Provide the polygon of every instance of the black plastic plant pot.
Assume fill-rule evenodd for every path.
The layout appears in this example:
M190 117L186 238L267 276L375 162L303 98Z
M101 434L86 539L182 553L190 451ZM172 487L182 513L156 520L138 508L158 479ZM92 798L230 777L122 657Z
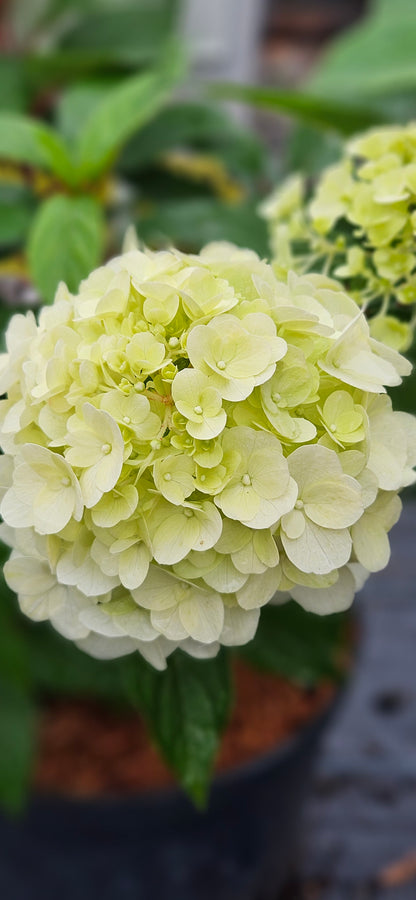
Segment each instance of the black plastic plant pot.
M130 900L276 900L296 854L300 813L309 788L312 768L323 732L338 703L338 695L324 712L294 738L275 751L215 778L208 810L199 813L177 788L154 791L126 798L104 798L85 800L46 796L34 797L25 815L18 820L0 819L0 897L6 900Z

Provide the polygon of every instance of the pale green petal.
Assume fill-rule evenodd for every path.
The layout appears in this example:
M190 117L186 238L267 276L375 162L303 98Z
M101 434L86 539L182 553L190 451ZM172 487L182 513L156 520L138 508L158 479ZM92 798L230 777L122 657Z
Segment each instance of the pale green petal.
M188 637L188 632L182 623L179 612L180 606L176 604L166 609L151 611L151 619L152 625L156 631L162 634L171 641L180 641Z
M351 537L347 529L335 530L320 527L309 520L305 520L305 528L301 536L292 541L282 530L281 537L283 546L290 560L302 571L308 573L325 574L344 565L349 561L352 545Z
M57 567L57 577L62 584L76 586L81 592L90 597L96 597L105 593L115 587L119 584L119 580L116 576L106 575L92 558L89 553L86 553L82 561L78 561L76 557L76 544L75 548L71 548L65 551L59 559Z
M327 615L343 611L349 608L353 601L356 589L353 574L345 567L339 572L339 576L335 584L329 587L316 589L300 586L293 588L291 592L293 598L306 610L319 615Z
M304 489L309 485L322 480L323 472L327 477L333 476L337 477L341 474L342 470L340 463L335 452L320 445L313 445L299 448L290 454L287 460L291 476L296 481L299 491L299 496L302 497Z
M305 517L302 511L298 509L292 509L291 511L283 516L281 522L281 528L290 540L295 540L303 534L305 527Z
M390 558L390 545L388 537L381 524L378 522L376 517L368 516L363 516L361 520L354 525L351 532L353 541L354 551L359 562L370 572L376 572L381 570L387 566Z
M142 584L146 577L149 569L150 555L148 548L141 542L139 542L121 552L119 556L119 567L118 572L121 583L126 588L130 590L134 590Z
M137 506L138 500L138 492L134 485L130 484L118 485L114 490L104 495L92 511L91 515L94 523L99 526L105 528L110 528L122 520L129 518L134 512Z
M89 632L88 627L83 624L80 619L80 613L90 605L89 599L75 588L70 587L66 589L65 600L61 607L54 613L50 617L51 622L56 631L64 637L71 640L78 640L87 636Z
M47 593L50 589L56 585L56 577L51 571L47 561L38 560L34 558L13 555L10 559L5 562L3 570L5 579L9 587L18 594L23 594L29 596L36 596Z
M233 606L224 606L224 622L222 631L220 637L221 644L228 646L241 646L249 642L254 636L256 632L260 615L260 609L254 609L246 610L237 605Z
M187 586L179 579L174 577L166 571L154 565L150 565L147 577L141 586L131 591L134 600L138 605L150 610L163 610L170 609L174 603L180 602L184 595L184 591Z
M258 575L251 575L244 586L237 592L237 598L239 606L246 610L256 609L264 605L270 601L277 590L278 590L281 578L281 568L278 566L272 569L268 569L265 573Z
M118 638L108 638L103 635L91 632L87 637L76 642L78 647L91 656L95 658L104 660L122 657L131 653L138 649L137 642L126 636Z
M332 529L345 528L357 521L364 511L360 487L358 483L349 476L344 475L331 479L327 478L308 485L303 493L304 510L307 517L318 525Z
M261 499L251 485L246 486L240 481L229 484L219 495L215 497L215 502L227 517L235 520L249 523L257 514L261 506Z
M12 528L23 528L33 522L33 514L31 506L23 502L14 489L10 488L4 496L0 506L0 513L4 521Z
M89 629L101 635L111 638L122 637L125 633L116 620L107 609L108 604L99 604L97 605L91 605L80 613L80 621Z
M178 562L184 558L198 540L200 533L200 528L196 517L187 518L183 513L183 511L178 509L178 512L169 514L165 520L158 525L152 536L152 548L154 557L157 563L171 565Z
M248 523L251 528L262 529L275 526L281 518L294 507L298 494L298 489L295 481L290 477L286 492L275 500L270 500L262 499L260 509L256 516Z
M44 621L60 611L65 601L65 589L62 585L57 584L45 594L30 595L18 594L18 600L19 606L22 612L34 621Z
M195 640L208 644L218 640L222 630L224 622L224 607L221 597L217 594L213 593L207 594L201 593L200 595L192 594L189 599L183 600L179 607L179 614L181 621L189 635Z
M252 535L249 529L245 526L237 522L224 519L221 535L214 548L221 554L229 554L237 552L246 546L251 540Z
M221 593L233 593L241 588L247 580L249 573L243 574L237 570L230 557L223 556L216 567L208 573L204 574L204 580L206 584L215 590Z

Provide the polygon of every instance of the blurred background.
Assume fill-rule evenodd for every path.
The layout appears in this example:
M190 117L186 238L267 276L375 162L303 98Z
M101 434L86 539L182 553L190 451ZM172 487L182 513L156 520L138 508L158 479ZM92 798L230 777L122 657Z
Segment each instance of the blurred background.
M268 255L267 227L257 213L259 202L288 171L301 169L312 176L338 154L344 138L375 123L406 121L416 116L416 0L209 0L22 0L0 0L0 324L5 325L12 309L26 309L52 299L57 282L64 279L72 290L92 268L121 249L128 226L133 225L140 239L157 248L172 242L185 251L198 251L206 241L225 239ZM393 567L372 581L362 601L365 642L350 698L328 739L306 821L304 859L287 897L308 900L413 900L416 896L416 624L414 542L416 513L411 499L394 540ZM410 378L407 387L395 391L396 406L416 411L415 381Z
M0 146L0 293L4 303L34 303L38 294L49 300L59 278L64 278L72 289L99 260L119 250L127 225L134 223L141 238L156 247L170 240L187 250L196 250L209 239L228 239L268 254L266 229L256 212L259 198L267 193L285 170L302 167L313 173L339 151L339 138L379 119L411 116L416 68L413 57L414 7L412 0L373 0L213 0L209 5L199 0L1 0L0 9L0 109L13 115L4 121ZM90 254L75 253L69 265L70 217L89 233ZM217 83L258 84L258 90L247 93L245 105L225 106L221 100L228 92ZM55 246L61 229L66 233L66 243ZM261 85L275 86L277 90L262 95ZM72 200L56 203L56 195ZM64 142L73 159L68 163Z

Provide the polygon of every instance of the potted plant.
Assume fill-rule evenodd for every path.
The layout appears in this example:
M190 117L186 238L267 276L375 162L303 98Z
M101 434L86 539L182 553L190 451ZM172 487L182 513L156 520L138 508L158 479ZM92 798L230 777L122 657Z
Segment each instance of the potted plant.
M5 612L5 633L14 652L2 664L11 697L9 722L24 721L27 734L31 730L30 691L35 688L23 665L28 658L38 684L72 693L77 685L117 704L138 705L159 748L197 805L206 803L213 762L230 708L230 648L245 646L248 658L304 680L340 673L341 620L368 573L385 567L389 557L388 531L400 515L399 489L414 481L416 423L410 415L393 411L384 387L397 385L412 367L397 351L372 337L366 318L340 284L322 273L283 276L251 251L220 243L208 245L199 255L139 249L129 237L124 253L90 274L74 295L61 283L51 306L42 308L37 322L32 314L14 316L7 331L7 351L1 359L1 400L2 538L13 550L3 572L26 617L46 622L72 643L52 644L49 630L38 625L28 639L24 627ZM102 896L171 896L266 897L274 895L289 863L295 815L323 720L277 755L243 771L219 776L206 811L200 814L176 791L85 804L51 797L35 800L21 824L3 823L9 894L36 874L42 841L54 841L55 854L47 875L56 891L69 898L79 891L79 883L98 886ZM27 867L12 865L26 829ZM73 655L68 685L66 651ZM85 845L88 828L96 839Z

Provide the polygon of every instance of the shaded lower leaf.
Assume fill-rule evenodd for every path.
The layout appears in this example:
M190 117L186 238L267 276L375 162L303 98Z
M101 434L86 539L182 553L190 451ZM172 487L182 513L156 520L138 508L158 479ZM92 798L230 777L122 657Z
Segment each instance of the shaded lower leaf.
M27 92L21 59L15 55L11 55L7 56L3 53L0 59L0 109L15 110L24 110L27 99Z
M23 196L23 192L0 190L0 250L7 249L21 244L25 239L28 232L34 211L34 205Z
M0 805L9 812L14 813L19 811L23 806L28 789L35 748L35 713L32 700L28 692L23 688L5 679L0 677Z
M45 301L52 302L59 281L64 281L71 291L76 291L81 280L87 276L101 261L104 245L104 227L103 214L99 205L93 198L56 195L45 201L39 209L33 222L27 247L29 266L34 281Z
M17 602L15 596L5 583L1 574L0 579L0 807L11 813L18 812L24 804L29 784L35 745L35 711L32 696L32 684L28 661L28 646L16 612ZM0 542L0 564L3 564L9 553L8 548Z
M293 600L286 604L277 606L268 606L262 609L259 625L254 639L239 650L239 654L255 666L276 673L305 685L313 685L326 678L339 680L342 674L344 650L348 613L335 614L328 616L320 616L307 612Z
M337 161L342 153L342 140L339 134L303 124L299 124L294 127L287 143L284 161L286 173L295 171L302 172L307 172L309 177L319 174L323 168Z
M245 174L257 174L266 168L266 152L259 138L251 131L240 125L223 110L213 105L190 102L174 102L162 109L154 119L129 141L122 153L118 168L129 175L133 175L145 166L150 165L164 153L175 148L191 147L208 152L213 152L227 163L234 171L241 171Z
M258 216L255 204L247 202L241 204L229 205L215 198L198 197L181 200L175 200L158 203L153 212L136 223L139 236L151 245L158 246L171 242L187 251L199 251L204 244L214 241L229 241L243 247L249 247L263 256L268 255L268 237L266 223Z
M123 682L124 672L124 659L100 660L91 657L81 650L72 642L60 636L49 623L33 623L25 621L24 626L28 636L28 654L31 671L35 688L38 694L52 696L56 695L89 697L119 706L128 704Z
M16 613L17 601L16 597L6 584L2 575L0 575L0 681L15 685L16 689L26 691L30 688L32 679L29 664L28 644L23 629L20 625L19 617Z
M228 654L223 649L213 660L195 659L178 650L169 659L166 671L158 672L138 657L129 657L126 668L126 685L131 698L137 705L145 718L150 732L159 750L197 806L203 806L206 802L210 779L222 732L227 721L231 706L232 691Z

